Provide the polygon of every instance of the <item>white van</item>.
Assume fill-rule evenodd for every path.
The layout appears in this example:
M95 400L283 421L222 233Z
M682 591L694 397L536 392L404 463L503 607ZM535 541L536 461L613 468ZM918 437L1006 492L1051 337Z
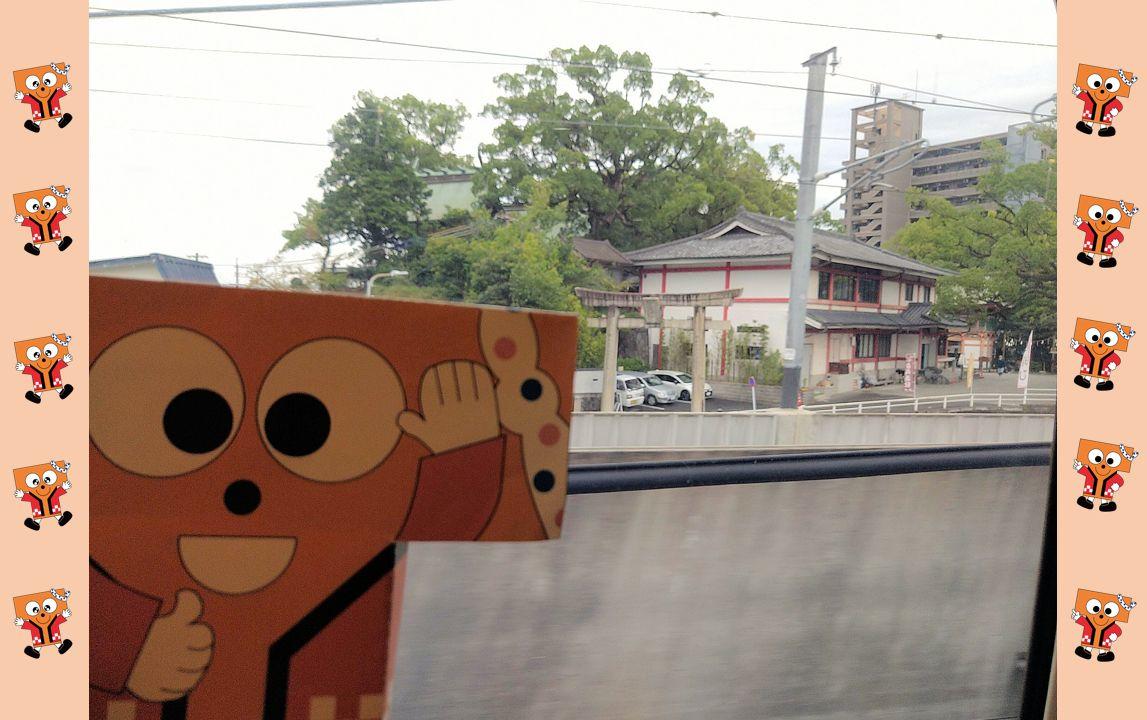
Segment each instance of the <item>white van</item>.
M645 385L635 377L627 375L617 375L614 407L615 412L631 407L642 405L645 400Z

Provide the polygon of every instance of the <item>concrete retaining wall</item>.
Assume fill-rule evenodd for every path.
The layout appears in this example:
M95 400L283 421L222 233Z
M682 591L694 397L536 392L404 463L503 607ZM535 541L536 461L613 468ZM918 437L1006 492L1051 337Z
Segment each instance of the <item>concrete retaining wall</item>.
M756 448L776 446L840 447L895 445L932 445L1048 442L1052 439L1054 419L1051 415L973 414L964 413L832 415L789 410L776 410L757 414L743 413L575 413L571 425L571 449L576 451L618 448L663 448L735 447Z
M714 381L710 380L709 384L713 387L714 398L739 401L748 403L752 401L751 388L745 383L734 383ZM756 389L758 408L778 407L780 404L781 390L779 386L758 385Z

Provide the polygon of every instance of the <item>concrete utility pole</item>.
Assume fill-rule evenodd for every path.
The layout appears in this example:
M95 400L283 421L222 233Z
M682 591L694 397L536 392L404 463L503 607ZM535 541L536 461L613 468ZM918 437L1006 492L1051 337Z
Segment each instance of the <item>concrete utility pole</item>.
M816 206L817 173L822 125L825 79L829 56L835 60L836 47L810 57L803 65L809 69L806 98L793 252L790 271L791 275L786 343L782 356L783 374L781 404L782 408L797 408L804 355L805 327L808 289L810 282L813 223Z

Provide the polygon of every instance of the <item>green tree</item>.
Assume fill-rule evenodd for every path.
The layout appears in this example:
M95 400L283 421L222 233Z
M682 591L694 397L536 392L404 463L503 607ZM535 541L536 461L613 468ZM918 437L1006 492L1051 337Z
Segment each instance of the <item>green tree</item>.
M419 173L469 163L453 153L453 146L468 115L464 106L423 101L410 95L394 98L380 98L368 92L360 92L351 111L336 122L331 131L334 156L319 181L323 193L319 228L358 243L365 258L357 274L366 277L381 264L399 259L421 233L421 225L426 222L429 190ZM304 236L309 232L298 224L295 229ZM305 210L300 222L309 215Z
M918 192L909 195L911 204L928 210L928 216L904 228L889 241L887 248L954 272L938 282L937 311L963 318L1011 336L1024 336L1033 328L1037 338L1045 339L1054 336L1056 309L1056 169L1054 152L1043 161L1012 167L1003 148L996 144L988 149L992 167L980 180L977 188L992 205L991 209L953 206L949 201ZM1054 150L1055 140L1054 129L1033 130L1039 139Z
M753 133L746 128L731 130L703 109L712 96L700 83L682 73L675 74L657 97L650 58L641 52L618 53L603 45L594 50L584 46L579 49L556 49L551 52L552 63L529 65L523 72L504 74L495 79L503 95L485 109L485 115L501 121L494 131L494 141L479 148L483 164L474 184L485 206L492 211L527 200L530 180L543 179L553 187L552 204L565 204L570 221L583 224L589 237L609 240L622 249L633 249L694 233L734 213L740 207L790 219L795 211L795 186L777 179L795 169L795 161L775 145L765 157L752 148Z

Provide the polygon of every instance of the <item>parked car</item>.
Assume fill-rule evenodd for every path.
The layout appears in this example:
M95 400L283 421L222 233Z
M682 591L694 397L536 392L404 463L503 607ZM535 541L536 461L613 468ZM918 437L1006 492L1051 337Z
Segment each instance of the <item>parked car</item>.
M644 401L646 405L669 404L677 400L680 392L680 386L668 383L650 373L628 373L626 377L631 377L639 381L644 386Z
M688 373L674 371L660 370L655 370L651 373L667 383L675 384L681 386L679 395L679 399L685 401L691 400L692 383L693 381L692 376ZM704 393L706 398L713 398L713 389L708 383L704 383Z
M614 398L614 411L621 411L627 408L641 405L645 400L645 386L641 381L634 377L622 375L617 375Z

